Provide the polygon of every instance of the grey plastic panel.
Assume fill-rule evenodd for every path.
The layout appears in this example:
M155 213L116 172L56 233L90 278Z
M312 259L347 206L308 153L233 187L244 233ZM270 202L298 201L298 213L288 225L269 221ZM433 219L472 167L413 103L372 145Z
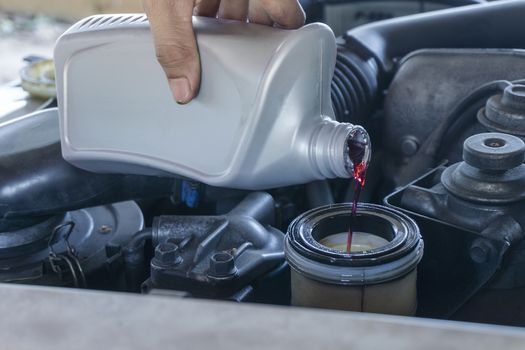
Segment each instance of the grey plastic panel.
M0 120L0 155L4 155L13 154L53 144L60 141L59 134L58 110L54 108L40 110L20 117L4 120Z
M335 62L335 38L330 29L323 24L312 24L297 30L284 30L254 24L195 17L194 22L201 57L202 81L198 97L187 105L178 105L173 99L163 72L156 60L149 25L144 15L92 16L76 24L58 40L55 50L56 71L63 157L74 165L91 171L145 174L174 174L188 177L216 186L256 189L302 183L316 179L346 175L339 165L328 171L311 159L319 157L319 143L331 144L321 151L339 157L336 161L324 161L331 166L343 162L343 143L350 126L331 122L330 83ZM337 145L330 139L312 141L317 130L328 125L329 129L345 129L337 133Z
M237 350L241 349L262 350L288 350L292 349L311 350L343 348L362 350L444 350L474 349L479 350L522 350L525 346L525 331L521 328L365 313L261 305L153 295L144 296L135 294L10 284L0 284L1 313L10 317L1 317L2 343L6 349L31 350L54 350L69 349L84 350L101 349L130 350L178 348L191 349ZM61 317L55 317L58 310Z

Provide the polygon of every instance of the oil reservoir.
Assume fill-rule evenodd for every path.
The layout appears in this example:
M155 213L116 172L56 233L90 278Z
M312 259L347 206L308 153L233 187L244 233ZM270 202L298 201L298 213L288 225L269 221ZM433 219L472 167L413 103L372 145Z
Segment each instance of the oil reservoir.
M351 204L345 203L320 207L309 211L296 218L289 227L285 240L285 250L286 258L291 268L292 305L402 315L414 315L417 307L417 266L423 255L423 243L418 227L414 221L407 216L395 210L379 205L360 203L357 208L356 216L351 216ZM346 238L350 224L352 225L353 235L351 250L347 253Z

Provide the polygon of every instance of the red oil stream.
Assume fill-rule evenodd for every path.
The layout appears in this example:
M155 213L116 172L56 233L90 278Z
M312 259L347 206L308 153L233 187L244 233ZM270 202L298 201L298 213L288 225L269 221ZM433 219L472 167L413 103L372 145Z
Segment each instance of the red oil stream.
M346 250L349 254L351 251L353 237L353 233L352 224L356 215L357 207L361 191L365 184L366 172L366 165L363 161L354 168L353 177L354 181L355 179L355 184L354 195L352 203L352 209L351 213L352 217L347 237L347 245Z
M350 159L354 165L352 176L355 182L355 187L351 213L352 217L350 222L350 226L348 231L347 240L346 252L350 254L351 250L353 237L353 223L356 216L357 206L362 189L365 185L365 181L367 168L367 160L364 159L366 150L367 142L360 138L349 138L347 145Z

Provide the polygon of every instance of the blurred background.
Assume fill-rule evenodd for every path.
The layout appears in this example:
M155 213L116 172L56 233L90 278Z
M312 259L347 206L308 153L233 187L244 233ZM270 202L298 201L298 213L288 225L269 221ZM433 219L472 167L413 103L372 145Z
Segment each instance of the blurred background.
M140 0L0 0L0 86L18 78L20 69L25 65L24 58L32 56L52 57L52 49L57 38L72 24L80 19L93 14L110 13L132 13L143 12ZM336 35L340 35L350 28L366 23L410 14L485 2L487 0L300 0L307 14L307 22L321 21L330 25Z
M143 12L140 0L6 0L0 0L0 85L18 78L18 72L25 65L24 58L32 56L52 57L52 52L55 41L71 24L82 18L93 14L108 13Z

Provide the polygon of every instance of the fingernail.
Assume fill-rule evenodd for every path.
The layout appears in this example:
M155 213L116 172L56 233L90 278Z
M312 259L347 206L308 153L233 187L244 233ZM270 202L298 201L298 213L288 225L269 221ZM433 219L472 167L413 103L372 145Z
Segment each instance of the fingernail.
M169 79L169 85L173 95L174 99L180 104L184 104L189 102L190 98L190 87L189 82L185 77L181 78Z

